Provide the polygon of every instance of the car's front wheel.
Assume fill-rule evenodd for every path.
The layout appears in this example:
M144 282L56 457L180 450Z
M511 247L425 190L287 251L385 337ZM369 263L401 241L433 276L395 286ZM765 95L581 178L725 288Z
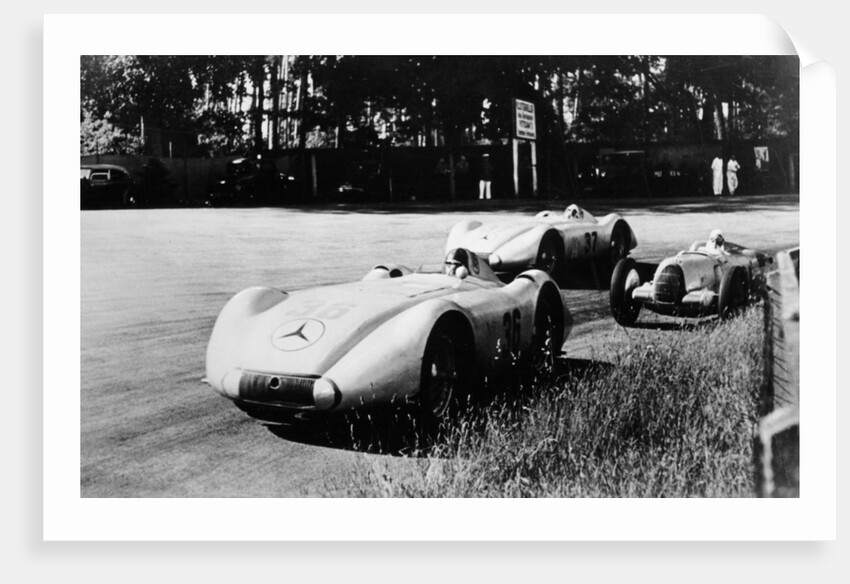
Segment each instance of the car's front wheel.
M427 341L423 357L418 405L422 426L429 433L436 429L447 417L458 389L459 371L459 344L448 326L439 323L432 331Z
M564 257L564 246L561 238L555 231L548 231L542 238L538 250L535 267L546 272L552 276L561 264Z
M633 326L637 320L640 310L640 303L633 301L633 291L641 284L636 262L630 258L624 258L617 263L612 275L609 299L613 316L616 322L623 326Z

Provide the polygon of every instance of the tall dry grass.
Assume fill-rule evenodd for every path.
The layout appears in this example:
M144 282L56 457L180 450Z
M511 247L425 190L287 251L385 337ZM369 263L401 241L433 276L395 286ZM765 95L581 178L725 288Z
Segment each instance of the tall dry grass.
M499 400L483 410L471 411L453 423L417 464L397 465L381 456L367 455L350 475L343 477L333 490L354 497L754 497L751 444L757 418L757 403L763 368L761 310L752 309L738 319L670 332L635 329L627 345L606 353L606 360L568 371L549 387L536 387Z

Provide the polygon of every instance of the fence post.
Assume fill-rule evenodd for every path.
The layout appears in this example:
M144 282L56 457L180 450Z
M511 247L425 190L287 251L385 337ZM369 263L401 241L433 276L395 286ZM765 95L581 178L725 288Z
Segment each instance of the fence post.
M755 472L757 494L762 497L799 497L799 277L799 247L787 252L781 252L776 255L777 269L767 275L765 306L765 380L760 401L760 419L758 432L754 444Z

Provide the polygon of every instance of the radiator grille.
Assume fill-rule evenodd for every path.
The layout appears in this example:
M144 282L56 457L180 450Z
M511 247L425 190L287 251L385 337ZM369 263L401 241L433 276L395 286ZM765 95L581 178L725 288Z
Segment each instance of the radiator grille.
M307 377L276 375L253 373L244 373L240 381L239 394L242 399L264 402L283 403L314 406L313 393L313 387L316 377Z
M680 302L685 293L684 279L682 271L680 267L675 265L667 265L656 278L655 287L655 301L661 303L666 303L675 304Z

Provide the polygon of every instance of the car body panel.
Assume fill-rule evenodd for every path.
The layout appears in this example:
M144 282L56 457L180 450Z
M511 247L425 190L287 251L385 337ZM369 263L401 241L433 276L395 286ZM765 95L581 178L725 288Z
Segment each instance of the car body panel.
M636 235L621 215L612 212L598 219L584 209L572 205L566 210L577 209L577 216L569 216L564 213L553 211L542 211L533 216L515 223L487 226L478 221L463 221L453 227L447 239L446 250L458 247L463 247L489 260L494 254L499 258L493 267L499 272L518 272L535 264L542 239L548 232L556 233L563 244L563 259L569 262L608 256L613 230L619 221L626 225L629 238L628 251L637 246Z

